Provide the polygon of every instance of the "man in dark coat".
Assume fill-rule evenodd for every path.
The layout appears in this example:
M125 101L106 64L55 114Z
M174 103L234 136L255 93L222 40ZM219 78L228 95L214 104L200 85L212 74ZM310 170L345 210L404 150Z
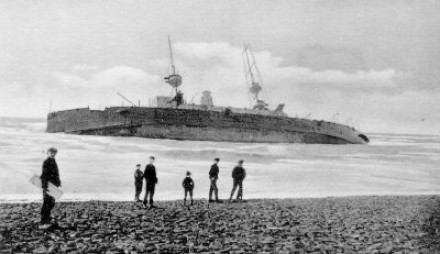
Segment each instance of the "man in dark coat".
M136 164L136 169L134 173L135 194L135 202L139 202L141 201L139 198L140 195L142 191L143 185L143 173L141 169L141 165L140 164Z
M238 200L242 200L243 196L243 180L244 180L246 176L246 172L244 168L243 167L243 160L239 160L238 163L239 164L235 167L234 168L232 172L233 184L233 188L230 197L230 201L231 201L235 191L238 186L239 188L236 199Z
M193 205L193 192L195 185L193 180L191 177L191 172L189 171L187 171L186 176L183 181L182 184L183 189L184 187L184 205L186 205L186 201L188 193L190 195L191 205Z
M48 158L44 162L42 168L42 173L40 177L42 182L43 194L43 205L41 211L41 224L46 225L50 224L52 219L51 216L51 212L55 205L55 199L48 194L48 186L50 182L57 187L61 187L61 182L59 177L59 173L56 161L55 162L55 157L57 153L57 149L52 147L47 150Z
M154 208L154 202L153 198L155 190L155 186L158 182L158 180L156 174L156 170L154 164L155 158L154 156L150 156L150 162L146 167L143 175L146 181L146 190L144 199L143 203L144 207L147 207L148 202L148 198L149 196L150 208Z
M218 191L217 182L219 173L219 169L218 164L220 160L219 158L215 158L214 160L214 164L211 167L209 173L210 183L209 198L209 202L222 202L218 199ZM212 198L212 194L214 193L215 195L215 201Z

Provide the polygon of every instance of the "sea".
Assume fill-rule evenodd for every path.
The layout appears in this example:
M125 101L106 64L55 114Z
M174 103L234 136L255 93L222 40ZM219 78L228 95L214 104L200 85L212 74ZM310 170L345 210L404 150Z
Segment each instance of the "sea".
M232 186L231 172L237 161L243 158L247 176L244 182L244 199L302 198L377 195L411 195L440 194L440 136L374 133L366 133L371 141L369 145L335 145L236 143L163 140L132 137L111 137L45 133L46 119L0 118L0 202L40 202L42 198L42 191L29 182L32 176L41 174L43 161L47 158L46 152L49 147L56 147L59 151L56 158L60 172L63 195L60 201L76 201L99 200L126 201L134 200L134 172L136 164L146 165L151 154L156 157L156 168L159 181L156 187L155 200L176 200L183 199L182 183L187 171L191 172L195 184L194 199L208 199L209 183L208 172L215 156L220 158L219 195L220 199L228 199Z

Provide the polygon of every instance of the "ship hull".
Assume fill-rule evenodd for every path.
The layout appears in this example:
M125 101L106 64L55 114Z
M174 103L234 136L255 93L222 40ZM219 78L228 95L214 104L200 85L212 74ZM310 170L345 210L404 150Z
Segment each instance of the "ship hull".
M117 136L130 136L159 139L190 140L222 142L271 143L296 143L319 144L363 144L368 143L368 138L363 134L350 127L344 125L328 122L286 117L276 117L248 114L241 114L228 111L220 112L205 110L174 109L168 108L133 107L116 107L103 110L78 109L54 112L48 115L46 132L51 133L63 132L64 133L86 135Z

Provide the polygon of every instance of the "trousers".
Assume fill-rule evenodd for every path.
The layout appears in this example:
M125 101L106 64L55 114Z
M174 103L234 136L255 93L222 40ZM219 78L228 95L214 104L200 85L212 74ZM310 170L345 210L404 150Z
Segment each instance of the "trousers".
M149 201L150 205L153 205L154 203L153 196L154 198L155 188L156 183L147 182L146 186L146 190L143 203L146 204L149 197Z
M136 182L135 185L135 200L138 201L141 193L142 191L143 184L141 181L140 183Z
M219 179L213 178L211 179L210 180L210 185L209 196L209 200L212 200L212 194L214 193L216 201L217 199L218 201L218 193L217 180Z
M191 202L193 201L193 189L185 189L184 192L184 201L186 201L188 194L189 194Z
M55 199L51 196L46 193L46 191L43 191L43 205L41 211L41 223L49 223L51 220L51 212L55 205Z
M243 180L239 179L234 179L233 186L233 188L231 192L230 198L231 200L233 196L235 191L237 188L238 187L239 189L237 194L236 199L242 199L243 197Z

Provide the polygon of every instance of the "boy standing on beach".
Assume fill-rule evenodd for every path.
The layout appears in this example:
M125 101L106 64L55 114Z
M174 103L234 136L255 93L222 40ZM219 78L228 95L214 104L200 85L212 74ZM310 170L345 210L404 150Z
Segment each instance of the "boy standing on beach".
M135 202L139 202L141 201L139 198L140 195L142 191L143 183L143 173L141 169L140 170L141 166L142 165L138 164L136 165L136 169L134 173L135 194Z
M157 184L158 180L156 176L156 170L154 165L155 157L153 156L149 156L150 162L146 167L143 175L146 181L146 190L144 199L143 204L146 209L148 201L148 197L149 195L150 208L154 208L154 202L153 198L155 190L155 185Z
M55 157L57 153L57 149L53 147L49 148L47 153L48 157L44 162L42 168L42 173L40 177L42 182L43 194L43 205L41 211L41 221L42 227L46 227L50 226L52 220L51 216L51 212L55 205L55 199L48 194L48 186L50 182L57 187L61 187L61 182L59 177L59 173L56 161L55 162Z
M233 183L233 188L230 197L230 203L232 200L232 198L237 187L239 187L239 188L236 199L238 200L242 200L243 196L243 180L244 180L246 176L246 172L244 168L243 167L243 160L239 160L237 166L233 169L232 173Z
M193 196L194 182L191 177L191 172L187 171L185 179L183 180L182 185L184 189L184 205L186 205L186 201L188 193L189 193L191 201L191 205L193 205Z
M219 158L215 158L214 160L214 164L212 165L210 170L209 173L210 183L209 198L209 202L214 202L214 200L212 199L212 195L214 192L215 196L215 201L219 203L220 202L218 198L218 191L217 182L219 173L219 169L218 164L220 160Z

